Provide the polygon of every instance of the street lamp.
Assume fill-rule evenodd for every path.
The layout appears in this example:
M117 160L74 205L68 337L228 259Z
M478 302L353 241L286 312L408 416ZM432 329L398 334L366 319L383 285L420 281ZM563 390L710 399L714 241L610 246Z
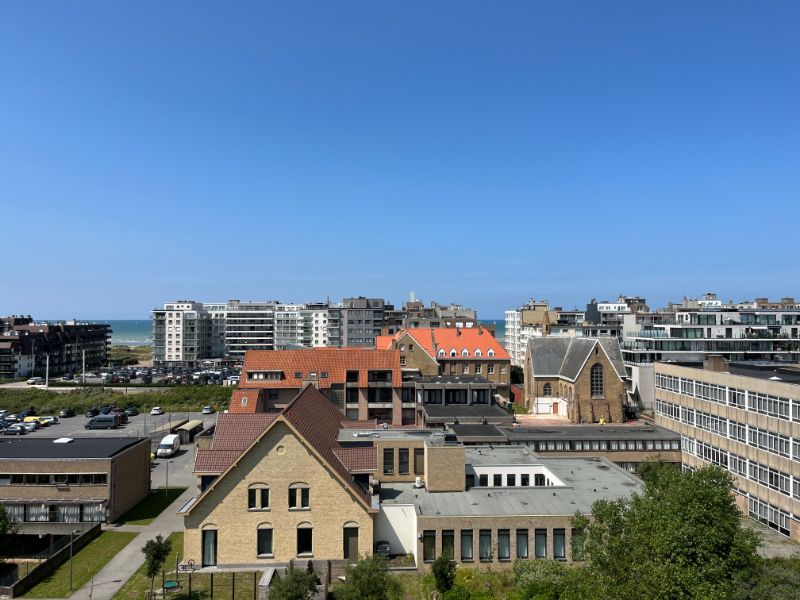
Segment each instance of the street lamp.
M172 460L166 460L165 463L166 468L165 481L165 497L168 497L168 486L169 464L173 462Z
M75 534L82 534L81 530L74 529L70 533L70 569L69 588L71 592L73 589L73 543Z

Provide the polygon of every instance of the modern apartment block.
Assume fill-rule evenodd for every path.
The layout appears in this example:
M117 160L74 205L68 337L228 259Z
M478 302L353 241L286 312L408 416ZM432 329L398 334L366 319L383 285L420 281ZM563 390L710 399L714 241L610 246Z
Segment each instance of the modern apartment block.
M227 348L227 354L236 360L240 360L248 350L266 350L275 348L275 312L278 302L242 302L238 300L230 300L224 307L224 343L223 354Z
M796 365L769 363L752 364L729 362L720 356L709 356L704 363L683 364L659 363L655 364L655 415L657 423L680 434L684 468L694 469L711 463L726 469L734 476L736 502L743 513L796 540L800 540L800 368Z
M24 377L34 374L44 376L46 368L49 362L49 374L54 376L69 373L79 373L84 365L88 369L103 365L106 361L111 330L108 324L90 324L72 320L61 322L36 322L29 316L12 316L0 318L0 379Z
M339 566L374 551L376 541L387 541L392 556L411 556L419 570L427 570L438 555L447 554L464 568L511 568L514 559L550 558L571 561L574 536L570 520L577 510L589 515L596 499L618 500L641 491L641 482L606 459L590 457L542 458L525 446L465 446L447 432L415 429L376 428L373 423L346 419L320 390L309 384L281 412L268 415L221 414L211 447L197 452L195 467L203 491L178 510L184 521L184 557L203 567L230 565L287 565L290 561L329 560Z
M373 347L375 338L381 334L381 328L384 321L384 311L388 308L394 308L382 299L374 298L357 297L344 299L341 304L328 307L328 345L342 347Z
M153 360L155 365L165 365L198 366L202 360L221 356L220 352L224 346L225 334L222 324L225 303L201 303L185 300L167 303L160 309L153 309L152 314L153 338Z
M791 298L785 298L775 304L762 297L752 302L724 303L711 292L698 299L684 299L681 304L671 304L668 308L653 312L638 312L624 315L622 350L623 358L631 376L634 393L645 408L651 408L653 401L653 364L660 361L701 362L710 355L719 355L730 361L773 361L800 362L800 306Z

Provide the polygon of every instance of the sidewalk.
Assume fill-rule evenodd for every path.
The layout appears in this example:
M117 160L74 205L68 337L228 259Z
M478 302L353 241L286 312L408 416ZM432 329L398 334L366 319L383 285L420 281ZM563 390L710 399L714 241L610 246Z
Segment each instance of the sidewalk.
M110 600L124 584L144 562L144 555L141 551L147 541L160 534L165 538L171 533L183 530L182 518L175 513L194 493L190 486L149 525L126 525L118 527L108 526L103 530L113 531L134 532L140 533L132 541L96 574L93 588L91 582L75 592L70 596L71 600L88 600L91 592L91 600Z

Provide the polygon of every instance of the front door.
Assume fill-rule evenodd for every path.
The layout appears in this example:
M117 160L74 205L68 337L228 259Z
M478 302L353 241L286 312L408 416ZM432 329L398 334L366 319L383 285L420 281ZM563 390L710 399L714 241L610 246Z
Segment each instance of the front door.
M557 401L553 401L552 404L552 414L558 414L559 406L559 405Z
M202 530L202 567L215 566L217 562L217 530Z
M358 527L345 527L343 530L343 557L347 560L358 560Z

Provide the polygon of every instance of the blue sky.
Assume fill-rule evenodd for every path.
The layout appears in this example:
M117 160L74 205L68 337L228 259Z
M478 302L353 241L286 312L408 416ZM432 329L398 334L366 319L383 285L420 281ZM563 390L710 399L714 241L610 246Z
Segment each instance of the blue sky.
M624 293L645 295L653 305L715 289L725 300L800 294L797 284L800 169L800 4L793 2L288 2L194 2L5 2L0 9L0 199L6 267L0 283L0 314L29 312L42 317L143 318L154 305L177 298L313 300L363 294L401 302L412 289L421 299L464 302L493 319L532 296L568 306Z

